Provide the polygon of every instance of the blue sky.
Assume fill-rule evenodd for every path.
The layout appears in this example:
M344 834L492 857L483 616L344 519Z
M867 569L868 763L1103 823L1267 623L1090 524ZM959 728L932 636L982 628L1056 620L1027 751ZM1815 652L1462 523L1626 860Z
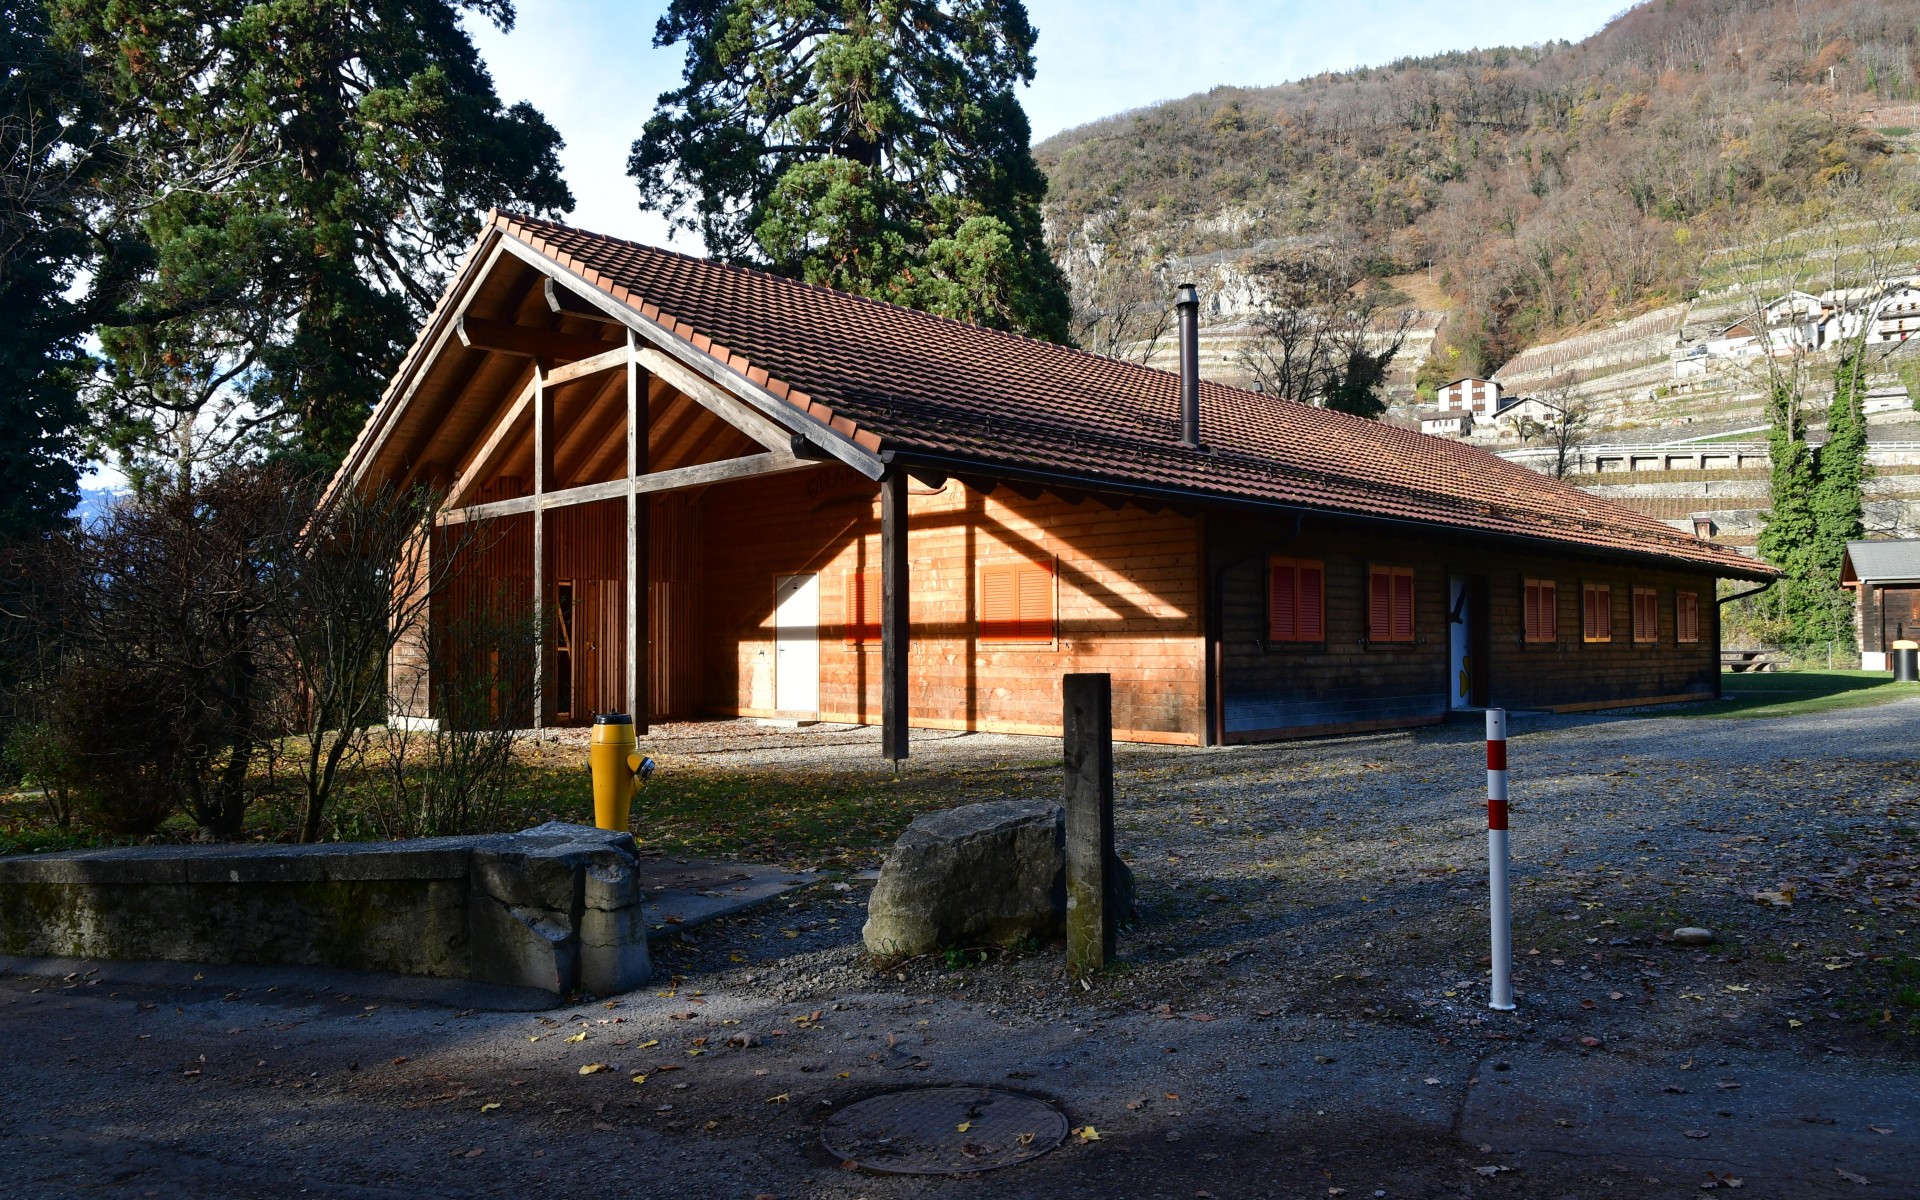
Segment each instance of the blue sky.
M1325 70L1384 63L1400 57L1482 46L1582 39L1628 5L1622 0L1280 0L1269 2L1092 0L1028 0L1029 15L1038 32L1036 80L1022 97L1037 139L1104 116L1225 84L1270 85ZM505 101L530 100L556 125L568 143L563 155L565 174L578 202L570 221L595 231L651 242L667 241L664 221L638 210L632 185L624 173L626 157L658 94L677 84L682 52L652 48L652 30L663 4L600 0L519 0L517 28L509 35L477 22L474 34ZM697 252L699 246L683 234L676 247Z

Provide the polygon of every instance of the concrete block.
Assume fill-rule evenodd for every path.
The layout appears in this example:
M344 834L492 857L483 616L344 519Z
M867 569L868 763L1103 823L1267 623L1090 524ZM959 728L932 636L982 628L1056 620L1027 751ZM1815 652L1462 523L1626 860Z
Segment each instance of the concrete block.
M505 904L490 896L474 893L469 896L469 950L471 979L483 983L540 989L560 996L576 988L580 975L579 947L574 928L565 913Z

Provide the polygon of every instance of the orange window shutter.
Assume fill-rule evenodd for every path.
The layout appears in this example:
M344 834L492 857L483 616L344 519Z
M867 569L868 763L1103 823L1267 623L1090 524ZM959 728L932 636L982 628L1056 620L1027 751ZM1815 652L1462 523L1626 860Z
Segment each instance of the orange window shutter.
M1411 572L1396 572L1393 576L1393 637L1394 641L1409 642L1414 641L1414 582Z
M1531 642L1541 640L1542 634L1542 623L1540 617L1541 587L1534 583L1526 583L1523 587L1523 640Z
M1275 641L1299 641L1298 618L1298 586L1297 569L1291 560L1275 560L1270 566L1269 596L1270 600L1270 618L1269 639Z
M1319 562L1302 562L1295 567L1298 584L1297 621L1297 640L1304 642L1325 641L1324 614L1324 566Z
M1008 640L1018 636L1017 584L1014 568L1010 566L985 566L980 569L981 586L980 635L989 640Z
M1392 638L1392 579L1387 571L1377 568L1370 571L1369 586L1369 640L1376 642L1389 642Z
M1022 640L1049 641L1054 638L1054 580L1052 571L1044 564L1024 564L1018 570L1018 635Z
M1542 582L1539 586L1540 624L1540 641L1557 641L1557 586L1551 582Z

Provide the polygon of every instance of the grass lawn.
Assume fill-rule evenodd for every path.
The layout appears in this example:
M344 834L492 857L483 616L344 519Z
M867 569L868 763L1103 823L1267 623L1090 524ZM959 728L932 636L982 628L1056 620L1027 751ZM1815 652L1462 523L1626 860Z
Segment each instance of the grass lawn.
M1872 706L1906 697L1920 696L1920 684L1896 684L1889 673L1839 670L1806 670L1769 673L1722 673L1723 699L1686 710L1676 715L1691 717L1777 717Z

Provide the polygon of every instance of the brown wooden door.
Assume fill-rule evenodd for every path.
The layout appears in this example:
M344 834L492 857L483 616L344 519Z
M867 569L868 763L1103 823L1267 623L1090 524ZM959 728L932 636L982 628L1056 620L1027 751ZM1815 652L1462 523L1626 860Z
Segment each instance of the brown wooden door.
M1893 641L1900 639L1920 640L1920 585L1883 586L1879 591L1881 615L1882 647L1890 648Z

